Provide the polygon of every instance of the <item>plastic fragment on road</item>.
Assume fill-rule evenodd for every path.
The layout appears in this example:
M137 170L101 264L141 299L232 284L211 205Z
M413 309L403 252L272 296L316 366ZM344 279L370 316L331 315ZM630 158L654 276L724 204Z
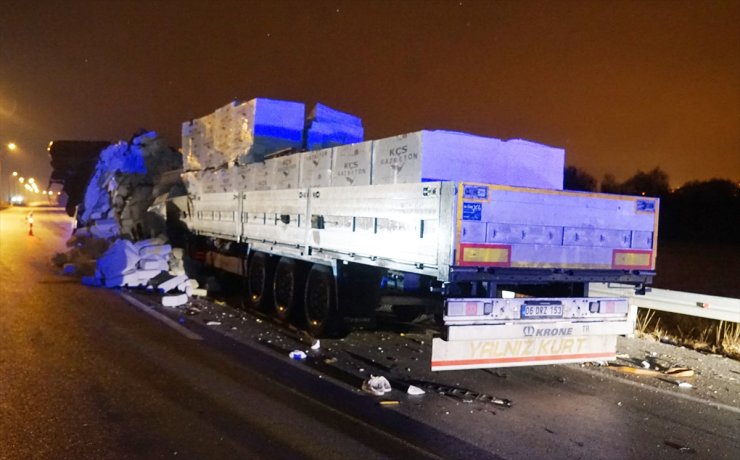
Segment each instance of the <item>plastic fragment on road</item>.
M300 350L294 350L289 353L289 357L292 359L297 360L305 360L307 356L306 353Z
M168 307L174 307L183 305L188 302L188 298L187 294L182 294L178 295L166 295L162 297L162 305Z
M412 395L422 395L426 393L423 389L414 385L409 385L408 389L407 390L407 394Z
M193 296L200 297L207 297L207 290L200 288L195 288L197 289L192 289L191 295Z
M691 388L694 386L690 383L681 381L677 381L676 383L679 388Z
M391 406L400 405L400 402L397 400L383 400L378 403L382 406Z
M206 325L211 326L220 326L222 323L219 321L208 321L206 324Z
M313 350L319 350L320 348L320 340L318 339L316 339L312 344L310 348Z
M366 392L374 395L379 396L392 391L392 388L389 381L385 377L381 376L374 376L372 375L362 383L361 389Z

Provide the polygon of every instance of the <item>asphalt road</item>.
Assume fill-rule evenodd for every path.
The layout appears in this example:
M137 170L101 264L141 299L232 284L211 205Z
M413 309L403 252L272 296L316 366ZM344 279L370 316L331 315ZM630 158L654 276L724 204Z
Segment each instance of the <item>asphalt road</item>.
M27 235L22 208L0 211L0 459L133 458L505 458L509 459L570 458L596 459L653 458L734 458L740 448L740 386L736 380L710 380L708 371L693 380L696 386L718 385L713 397L654 379L623 378L607 370L572 365L432 373L428 370L430 332L423 326L388 325L380 332L358 332L340 340L322 340L320 350L310 350L303 336L262 318L217 302L195 301L188 311L155 307L158 298L135 293L137 308L114 291L82 287L75 279L60 276L48 260L54 252L65 250L70 220L57 210L35 210L34 237ZM360 392L360 382L370 374L388 376L395 390L379 398ZM424 396L407 396L403 389L412 381L428 390ZM295 347L308 351L308 361L290 361L286 354ZM512 400L512 408L491 403L490 396ZM721 361L735 375L740 376L738 363ZM398 405L381 407L379 400L397 401Z
M62 250L70 229L70 220L57 209L34 209L34 236L27 235L24 208L12 208L0 212L0 459L62 459L171 458L217 459L242 458L347 458L349 452L357 458L435 458L434 454L294 390L289 381L302 379L288 368L280 372L281 381L269 375L270 365L261 364L264 375L252 369L260 364L239 357L246 352L234 344L219 345L217 336L211 342L191 340L134 308L113 291L85 288L75 279L59 276L49 261L51 255ZM420 425L420 437L435 432Z

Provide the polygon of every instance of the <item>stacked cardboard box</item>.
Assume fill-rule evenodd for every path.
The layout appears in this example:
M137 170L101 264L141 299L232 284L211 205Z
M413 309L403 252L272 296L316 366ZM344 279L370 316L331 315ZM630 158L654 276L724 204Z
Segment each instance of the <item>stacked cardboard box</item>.
M266 167L268 180L268 185L270 190L291 189L298 188L300 184L301 172L301 154L291 154L287 155L268 159L264 162Z
M326 187L331 185L332 162L333 156L333 149L329 148L326 149L316 150L300 153L300 171L301 175L300 182L300 187Z
M331 186L346 186L367 185L371 185L371 176L373 144L372 140L360 143L350 144L333 148L333 159L331 177Z
M455 132L443 131L421 131L374 141L372 157L372 184L406 183L428 181L462 181L554 189L563 189L564 150L522 140L505 141Z

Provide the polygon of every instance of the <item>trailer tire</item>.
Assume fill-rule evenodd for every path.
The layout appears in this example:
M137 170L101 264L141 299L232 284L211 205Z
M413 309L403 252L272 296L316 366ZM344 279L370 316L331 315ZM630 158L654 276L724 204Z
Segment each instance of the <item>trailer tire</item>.
M298 310L302 304L302 297L300 294L304 291L305 274L305 270L302 263L286 257L281 257L276 265L274 273L272 286L273 310L273 314L280 319L284 321L288 321L294 319Z
M246 303L249 308L258 309L263 308L267 303L266 299L271 281L270 277L271 273L268 255L260 252L253 254L249 261L245 284L246 290Z
M336 306L336 287L335 278L330 267L319 264L314 264L308 273L305 285L304 305L303 309L306 329L312 336L323 336L334 332L338 318Z

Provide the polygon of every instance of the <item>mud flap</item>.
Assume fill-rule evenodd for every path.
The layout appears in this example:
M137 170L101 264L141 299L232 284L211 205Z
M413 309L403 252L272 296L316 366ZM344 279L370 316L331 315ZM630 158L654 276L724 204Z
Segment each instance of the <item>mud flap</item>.
M592 335L587 336L553 337L536 337L501 339L447 341L440 338L434 338L432 344L432 358L431 367L433 371L523 366L615 360L617 335Z

